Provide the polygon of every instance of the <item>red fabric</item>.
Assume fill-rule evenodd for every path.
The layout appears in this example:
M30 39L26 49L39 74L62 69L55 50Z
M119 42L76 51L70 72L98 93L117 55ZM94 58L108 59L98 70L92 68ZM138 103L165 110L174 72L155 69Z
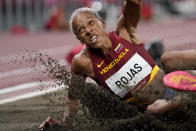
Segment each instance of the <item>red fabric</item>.
M70 65L71 65L73 57L81 51L84 46L85 45L78 44L80 45L75 46L66 56L65 58Z
M114 32L111 33L109 33L110 38L112 42L112 48L109 53L105 55L105 56L98 52L93 51L88 48L88 49L91 59L93 66L94 71L98 84L103 86L108 89L109 89L108 85L105 82L108 78L121 69L122 66L126 64L129 59L136 53L138 53L143 59L147 61L152 68L157 64L155 62L150 55L146 50L144 46L144 44L138 44L140 45L133 44L121 38ZM117 63L119 64L114 65L113 68L108 71L106 72L108 73L102 74L100 73L103 69L120 56L118 55L126 49L124 48L129 49L129 52ZM122 46L123 44L123 47L118 54L114 49L119 45L120 42ZM150 73L145 79L147 81L149 81L150 77ZM101 67L99 69L97 65L100 65L100 62L101 64L103 60L104 62ZM130 92L124 97L127 97L131 95L131 92ZM144 79L141 81L136 86L137 88L139 85Z
M63 10L60 8L58 8L53 14L50 18L49 20L46 24L46 29L50 30L53 29L57 29L58 27L58 22L61 18L62 20L64 16Z
M151 19L153 16L153 10L150 4L143 4L142 9L142 17L147 20Z
M27 34L28 32L29 31L25 28L21 26L15 25L14 25L11 30L12 33L15 34Z
M91 5L92 1L90 0L83 0L82 2L84 6L91 7Z

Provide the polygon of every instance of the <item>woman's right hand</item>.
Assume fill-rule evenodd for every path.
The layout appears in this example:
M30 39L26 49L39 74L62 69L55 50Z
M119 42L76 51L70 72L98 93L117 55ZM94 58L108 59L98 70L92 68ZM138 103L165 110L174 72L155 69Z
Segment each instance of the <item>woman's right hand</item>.
M48 117L39 127L40 131L44 131L46 128L50 127L61 126L62 125L61 122L54 118L50 117Z

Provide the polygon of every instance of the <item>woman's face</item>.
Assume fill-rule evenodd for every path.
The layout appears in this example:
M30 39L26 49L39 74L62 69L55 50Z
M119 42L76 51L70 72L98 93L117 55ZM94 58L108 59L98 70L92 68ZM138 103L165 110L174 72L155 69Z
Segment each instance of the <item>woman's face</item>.
M89 48L98 49L104 44L106 39L108 39L108 36L105 30L105 26L104 22L103 22L99 20L93 15L89 13L85 12L83 13L81 13L74 18L73 23L74 30L77 37L82 43L86 44Z

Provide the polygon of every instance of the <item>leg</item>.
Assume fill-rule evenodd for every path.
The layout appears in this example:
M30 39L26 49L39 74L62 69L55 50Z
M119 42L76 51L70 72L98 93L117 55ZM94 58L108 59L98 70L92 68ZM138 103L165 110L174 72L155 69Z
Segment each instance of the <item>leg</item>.
M164 70L166 73L171 72L177 70L196 70L196 50L188 50L184 51L174 51L168 52L163 54L161 58L161 62Z
M178 112L176 111L185 109L186 106L187 108L187 97L178 96L173 99L169 100L163 99L159 99L155 101L155 102L150 105L147 106L147 111L154 114L158 114L160 115L170 112Z

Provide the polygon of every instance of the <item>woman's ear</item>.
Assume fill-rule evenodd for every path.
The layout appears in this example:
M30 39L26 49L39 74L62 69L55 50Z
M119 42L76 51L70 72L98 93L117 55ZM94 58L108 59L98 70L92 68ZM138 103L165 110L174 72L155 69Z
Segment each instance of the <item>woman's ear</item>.
M76 35L76 37L80 42L81 44L85 44L84 43L79 36Z
M103 18L100 19L100 20L104 29L106 28L106 24Z

